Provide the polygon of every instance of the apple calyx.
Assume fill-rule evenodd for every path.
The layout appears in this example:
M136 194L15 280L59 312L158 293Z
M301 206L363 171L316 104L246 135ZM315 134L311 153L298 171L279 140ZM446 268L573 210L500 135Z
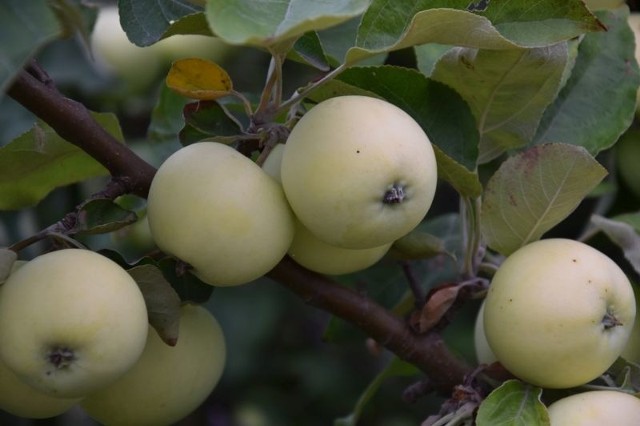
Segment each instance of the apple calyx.
M397 183L393 183L387 190L384 195L382 200L384 204L397 204L402 203L406 195L404 191L404 185Z
M76 359L76 357L73 351L67 347L62 346L53 348L47 355L47 361L57 369L64 369L69 367Z
M603 324L605 330L608 330L614 327L623 325L623 323L619 320L616 317L612 312L608 311L607 312L602 319L601 323Z

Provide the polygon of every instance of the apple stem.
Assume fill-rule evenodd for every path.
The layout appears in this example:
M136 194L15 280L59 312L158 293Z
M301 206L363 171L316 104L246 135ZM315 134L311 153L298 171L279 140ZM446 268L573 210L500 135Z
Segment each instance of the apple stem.
M383 203L388 204L398 204L404 201L405 195L404 188L402 185L394 183L385 193L383 199Z
M623 323L618 320L612 313L608 312L607 312L603 318L602 321L603 326L604 324L605 331L614 327L623 325Z
M70 349L65 347L56 347L49 352L47 356L50 363L58 369L66 368L72 364L76 359L74 352Z

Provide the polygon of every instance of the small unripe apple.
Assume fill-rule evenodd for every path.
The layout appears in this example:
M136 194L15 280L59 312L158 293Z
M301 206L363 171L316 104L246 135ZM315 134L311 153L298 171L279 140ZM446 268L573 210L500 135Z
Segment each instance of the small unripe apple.
M294 218L280 185L268 176L258 165L229 146L213 142L200 142L185 147L172 154L159 168L152 182L149 193L147 215L152 236L160 249L190 264L198 277L211 285L225 286L243 284L261 277L275 266L285 255L293 239L294 227Z
M485 304L484 301L481 305L477 315L474 327L474 345L477 361L480 364L491 364L497 361L497 359L490 347L488 343L484 329L484 312Z
M615 390L597 390L574 394L556 401L548 407L551 426L601 426L605 425L626 426L635 426L640 425L640 399L633 395Z
M322 274L335 275L341 275L356 272L368 268L380 260L388 251L391 246L390 243L382 246L364 249L349 249L330 245L317 238L297 220L295 235L292 243L288 251L289 256L299 264L311 270Z
M116 380L134 364L142 352L146 340L148 324L147 312L144 299L135 281L121 266L96 252L78 249L65 249L44 254L28 262L11 274L3 286L0 302L0 358L20 379L37 390L56 397L72 398L81 397Z
M586 244L573 240L556 238L537 241L522 247L508 257L494 275L485 301L484 328L490 347L501 364L518 378L538 386L550 388L565 388L583 385L604 373L622 353L630 336L636 313L633 290L629 281L620 267L604 254Z
M340 96L321 102L304 115L292 130L285 144L281 167L282 183L288 200L296 216L309 231L325 243L344 248L359 249L377 247L391 243L414 229L422 220L431 206L437 183L437 172L434 151L428 138L418 123L403 110L386 101L366 96Z
M178 343L172 347L164 343L153 329L149 330L149 335L144 352L136 364L116 382L84 399L80 404L89 415L103 424L110 425L160 426L173 424L186 416L201 405L217 384L222 374L226 358L226 349L224 335L217 321L207 309L198 305L184 305L181 309Z

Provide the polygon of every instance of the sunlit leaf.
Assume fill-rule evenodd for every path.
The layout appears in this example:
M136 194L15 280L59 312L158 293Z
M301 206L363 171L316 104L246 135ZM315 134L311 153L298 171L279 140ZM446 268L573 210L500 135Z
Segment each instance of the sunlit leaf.
M330 2L312 2L301 0L285 0L281 1L265 0L212 0L207 3L206 13L210 26L217 35L232 44L254 45L266 47L272 46L291 39L296 39L305 33L311 31L319 30L339 24L363 13L370 0L338 0Z
M546 110L533 143L561 142L584 146L592 155L611 147L632 122L635 113L636 95L640 79L634 51L634 36L627 23L628 8L620 8L615 10L598 12L598 16L608 28L607 32L588 33L578 47L578 55L570 77L554 103Z
M375 0L364 15L358 32L357 45L348 52L346 62L351 63L373 54L384 51L397 50L405 47L430 43L485 49L511 49L519 47L538 47L550 45L579 35L587 31L594 31L602 29L601 25L580 0L546 0L533 3L524 1L497 2L489 3L483 10L469 11L469 6L474 3L467 0L451 0L429 1L401 0L393 2L381 0Z
M606 176L607 171L583 148L567 144L547 144L535 146L506 160L488 182L484 194L481 215L481 230L487 245L506 256L525 244L538 240L541 236L568 216L591 190Z
M186 97L202 100L214 100L228 95L233 89L232 80L226 71L216 63L202 58L188 58L174 61L166 78L166 84L169 88Z
M44 123L39 121L31 130L8 144L0 148L0 209L8 210L22 208L35 205L51 191L58 187L85 180L92 177L102 176L108 174L107 170L99 163L79 148L69 143L57 135L54 130ZM93 117L113 136L122 142L123 138L117 119L113 114L102 114L92 113Z
M487 398L482 402L478 410L476 421L477 426L493 426L497 425L514 426L550 426L549 416L545 406L541 401L542 389L516 380L509 380L491 392Z
M46 1L1 0L0 5L0 44L2 48L0 52L0 97L10 84L13 78L22 68L26 62L46 44L60 35L62 30L54 13Z
M178 340L181 301L179 296L164 277L160 269L154 265L148 264L139 265L127 270L137 283L143 295L147 309L150 325L157 331L160 338L166 343L171 346L175 346Z
M567 62L568 52L566 43L559 43L548 47L525 49L499 50L482 50L467 48L453 48L446 52L436 64L430 77L455 89L468 103L475 118L480 136L478 161L482 163L492 160L505 151L528 144L533 138L543 113L548 105L554 100L560 88L561 79Z
M591 216L591 222L595 227L601 231L613 242L622 249L624 255L636 272L640 273L640 235L633 226L623 221L608 218L598 215Z

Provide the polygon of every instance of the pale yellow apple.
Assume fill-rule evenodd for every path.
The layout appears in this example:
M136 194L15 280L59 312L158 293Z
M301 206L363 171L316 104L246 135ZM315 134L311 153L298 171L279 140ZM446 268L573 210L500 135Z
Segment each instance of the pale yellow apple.
M282 184L281 173L281 166L284 149L285 145L280 143L274 146L265 160L262 165L262 169L270 176L274 179L280 184Z
M485 303L483 302L480 307L476 319L474 326L474 345L477 361L480 364L491 364L497 361L497 359L490 347L488 343L484 329L484 313Z
M147 215L152 235L159 248L190 264L199 278L212 285L224 286L243 284L259 278L273 268L285 255L292 241L294 232L294 218L280 185L268 176L259 166L229 146L213 142L200 142L183 148L171 155L159 168L153 180L149 193Z
M88 250L65 249L44 254L28 262L12 273L3 286L0 302L0 358L21 380L39 391L58 397L72 398L81 397L116 380L136 362L144 347L148 326L147 311L143 297L136 283L124 269L106 257Z
M350 273L365 269L374 264L384 256L390 248L391 244L386 244L382 246L364 249L348 249L327 244L316 237L296 219L295 233L288 254L298 263L306 268L322 274L337 275ZM273 148L262 165L263 170L281 184L281 164L285 144L277 144Z
M509 256L494 275L485 301L484 324L486 336L491 349L503 366L518 378L538 386L552 388L565 388L583 385L604 373L620 355L627 344L634 321L636 310L632 286L624 273L608 256L583 243L567 239L547 239L528 244Z
M41 392L28 385L18 378L4 363L0 361L0 409L18 417L39 419L57 416L67 411L79 401L79 398L57 398Z
M601 426L605 425L626 426L635 426L640 425L640 399L630 394L612 390L599 390L579 393L557 400L548 407L551 426Z
M159 78L163 63L161 56L160 48L154 45L145 47L137 46L129 40L120 23L118 10L116 6L107 6L100 9L90 40L93 57L98 67L107 73L119 77L133 90L144 90Z
M420 223L431 206L437 183L436 161L431 143L419 124L403 110L386 101L366 96L341 96L321 102L304 115L292 130L286 142L282 160L281 173L284 190L296 216L317 238L331 245L355 249L378 247L392 242L408 233Z
M181 314L178 343L173 347L166 345L152 328L149 332L149 337L143 354L133 368L113 384L89 396L82 401L81 405L89 415L103 424L110 425L160 426L173 424L193 411L201 405L217 384L222 374L226 358L226 349L224 335L217 321L207 309L198 305L183 305Z
M331 275L339 275L351 273L366 269L380 260L388 251L391 246L391 243L378 247L363 249L349 249L330 245L317 238L297 220L296 229L293 241L288 251L289 256L299 264L306 268L319 273Z

